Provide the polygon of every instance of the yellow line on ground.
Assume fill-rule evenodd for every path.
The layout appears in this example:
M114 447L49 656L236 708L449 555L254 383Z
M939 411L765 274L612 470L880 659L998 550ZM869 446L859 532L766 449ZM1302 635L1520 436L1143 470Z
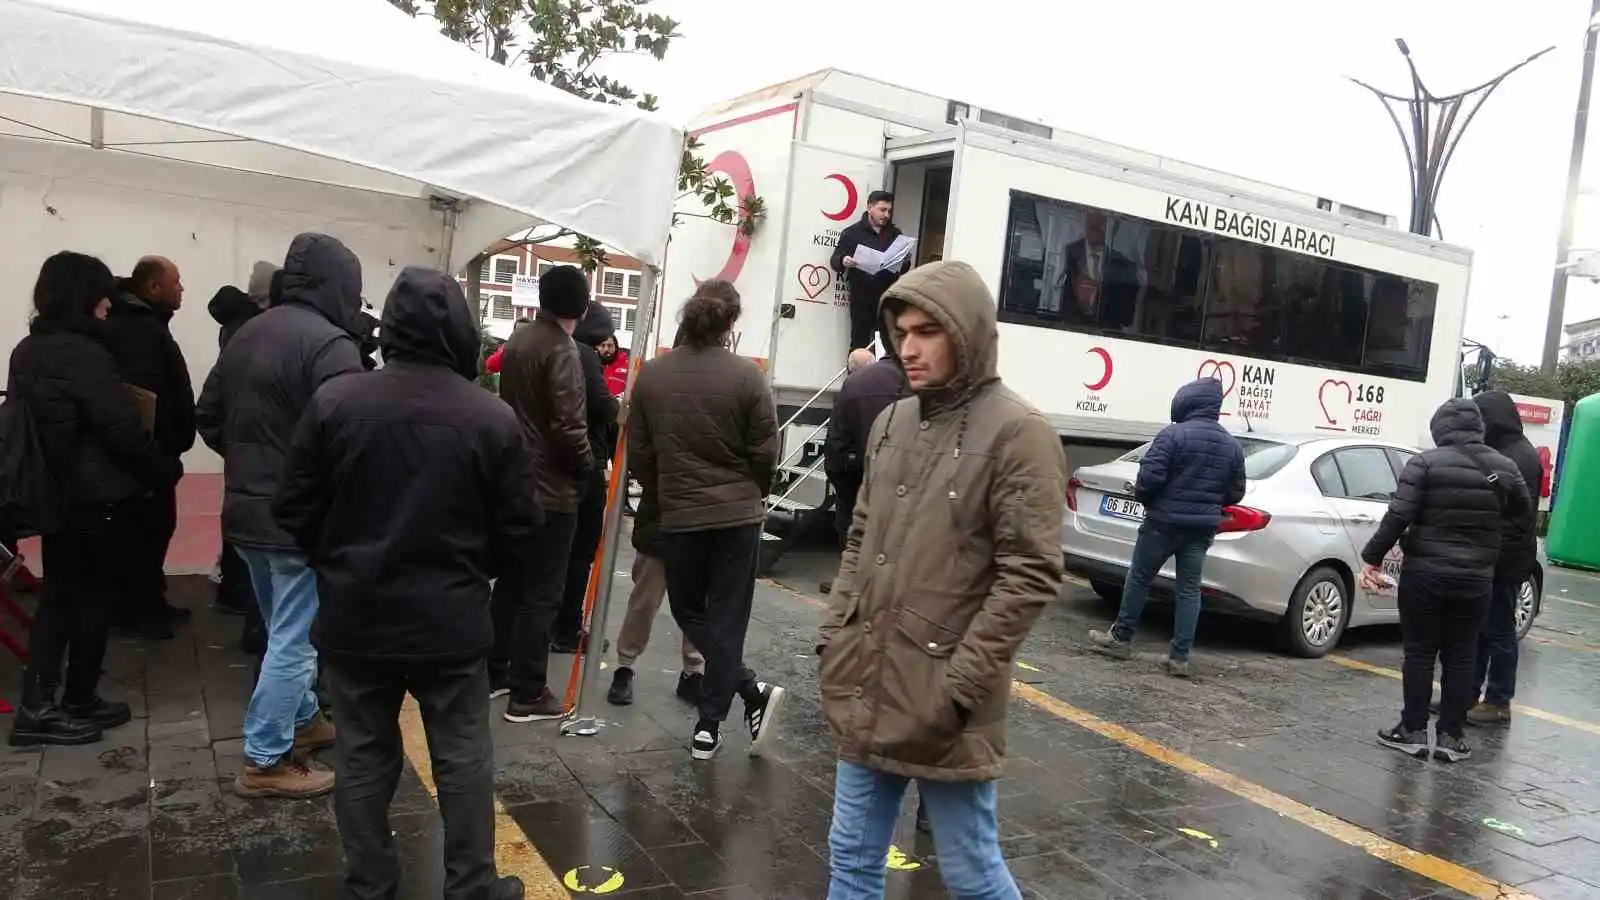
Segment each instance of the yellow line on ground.
M498 874L520 876L525 886L527 900L567 900L571 895L506 809L497 795L494 802L496 843L495 855ZM437 802L437 788L432 774L431 760L417 702L408 695L403 704L399 722L405 754L430 796Z
M1600 604L1563 597L1556 594L1546 594L1543 599L1547 601L1553 601L1566 604L1584 607L1591 609L1600 609Z
M1248 801L1283 815L1349 846L1475 898L1486 900L1539 900L1534 895L1438 857L1417 851L1210 765L1069 704L1022 681L1012 681L1012 692L1019 698L1044 711L1114 741ZM811 606L824 607L826 602L769 577L764 582Z
M1013 682L1012 691L1021 699L1053 715L1119 743L1264 808L1269 809L1361 851L1470 896L1487 900L1538 900L1533 895L1446 860L1411 849L1321 811L1209 765L1116 724L1072 706L1023 682Z
M1600 725L1576 719L1559 714L1520 704L1513 705L1514 715L1534 718L1593 734L1600 735ZM1350 669L1395 680L1403 680L1402 672L1397 670L1365 662L1337 654L1329 654L1324 659L1337 665ZM1436 680L1434 686L1439 686Z

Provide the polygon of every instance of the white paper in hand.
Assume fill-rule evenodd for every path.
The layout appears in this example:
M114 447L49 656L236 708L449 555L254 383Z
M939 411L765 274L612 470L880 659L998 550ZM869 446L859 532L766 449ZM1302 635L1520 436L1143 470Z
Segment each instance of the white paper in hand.
M857 247L851 255L855 263L855 268L866 275L875 275L886 267L884 254L870 247L862 245Z
M884 259L882 268L895 272L898 272L917 244L916 239L900 234L883 253Z

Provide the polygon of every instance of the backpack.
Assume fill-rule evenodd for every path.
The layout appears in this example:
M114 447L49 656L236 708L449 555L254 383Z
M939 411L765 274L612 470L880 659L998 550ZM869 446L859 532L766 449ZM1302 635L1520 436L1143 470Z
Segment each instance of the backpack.
M57 493L40 444L32 410L23 398L9 397L0 403L0 537L11 540L54 532L62 525Z

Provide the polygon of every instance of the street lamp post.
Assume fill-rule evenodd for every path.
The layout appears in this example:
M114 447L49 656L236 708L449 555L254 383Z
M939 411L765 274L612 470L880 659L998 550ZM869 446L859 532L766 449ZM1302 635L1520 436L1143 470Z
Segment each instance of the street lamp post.
M1419 235L1444 237L1435 211L1444 173L1464 131L1488 97L1509 75L1555 48L1551 47L1534 54L1480 85L1446 96L1435 95L1424 85L1404 39L1396 39L1396 44L1405 59L1411 75L1412 89L1409 97L1392 94L1354 78L1349 80L1378 96L1394 123L1407 155L1412 192L1409 230ZM1409 129L1402 123L1398 108L1406 108L1410 122ZM1600 0L1594 0L1599 11Z
M1597 36L1600 32L1597 21L1600 17L1600 0L1594 0L1586 39L1565 196L1557 248L1540 370L1547 375L1553 374L1557 368L1569 273L1568 259L1574 234L1587 129L1587 121L1595 63Z

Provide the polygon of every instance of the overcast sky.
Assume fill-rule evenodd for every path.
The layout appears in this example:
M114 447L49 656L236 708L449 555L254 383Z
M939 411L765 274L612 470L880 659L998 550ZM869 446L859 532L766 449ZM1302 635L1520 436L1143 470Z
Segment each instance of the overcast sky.
M683 23L665 61L624 58L606 70L662 97L663 111L683 121L711 103L822 68L835 67L1162 154L1408 218L1409 190L1403 151L1392 124L1375 97L1344 79L1351 75L1400 94L1409 82L1393 38L1406 38L1425 80L1439 94L1482 82L1512 63L1553 43L1559 49L1507 79L1473 122L1447 175L1438 211L1446 239L1475 250L1467 334L1507 354L1536 363L1541 346L1589 4L1583 0L985 0L657 0L651 6ZM1600 287L1574 280L1566 320L1600 316ZM1578 246L1600 247L1600 193L1580 204ZM1587 181L1600 188L1600 162Z

